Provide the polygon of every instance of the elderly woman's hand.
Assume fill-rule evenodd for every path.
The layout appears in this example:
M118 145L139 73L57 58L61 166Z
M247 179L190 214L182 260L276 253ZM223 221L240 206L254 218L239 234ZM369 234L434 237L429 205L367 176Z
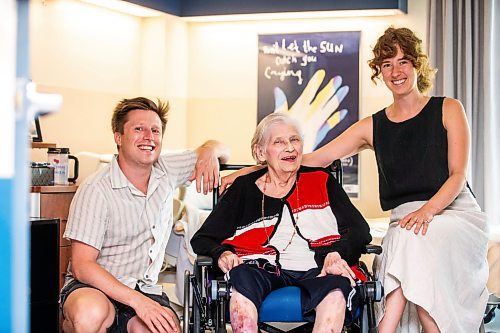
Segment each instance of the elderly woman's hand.
M357 277L345 260L343 260L338 252L331 252L326 256L323 267L321 273L317 276L325 276L329 274L334 275L339 275L348 278L350 282L353 287L356 285L354 279Z
M242 259L239 257L234 253L230 251L224 251L218 260L218 264L219 268L224 272L222 273L226 273L229 271L233 268L243 263Z

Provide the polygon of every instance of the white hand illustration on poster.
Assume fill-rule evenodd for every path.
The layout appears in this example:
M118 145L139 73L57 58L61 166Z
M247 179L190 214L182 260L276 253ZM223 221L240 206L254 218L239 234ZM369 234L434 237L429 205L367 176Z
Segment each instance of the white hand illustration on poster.
M278 87L274 88L275 108L274 112L287 112L302 125L304 132L304 154L313 151L325 137L329 131L344 119L348 112L347 109L337 110L340 104L349 92L349 86L342 86L342 76L334 76L320 91L318 91L325 76L325 70L319 69L314 74L294 104L289 109L287 98L282 89Z

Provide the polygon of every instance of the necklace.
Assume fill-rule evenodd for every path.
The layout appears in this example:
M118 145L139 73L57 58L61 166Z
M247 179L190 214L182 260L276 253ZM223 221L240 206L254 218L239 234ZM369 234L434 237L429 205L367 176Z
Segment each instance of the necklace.
M291 244L293 239L297 233L297 226L299 219L299 206L300 208L299 199L299 191L298 176L295 181L296 189L296 200L297 210L295 216L295 224L292 219L292 224L294 228L293 232L286 246L280 251L285 252ZM264 213L265 205L265 195L267 183L269 180L269 174L267 173L264 181L261 205L262 222L266 236L267 240L267 244L269 245L270 239L265 223L265 211ZM291 212L293 218L293 209Z

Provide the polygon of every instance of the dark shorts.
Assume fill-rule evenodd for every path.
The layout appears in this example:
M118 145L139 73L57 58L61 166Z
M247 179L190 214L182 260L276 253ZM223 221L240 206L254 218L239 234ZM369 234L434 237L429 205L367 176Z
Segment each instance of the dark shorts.
M258 310L267 295L274 290L287 286L296 286L300 288L301 292L301 303L303 318L307 321L313 321L315 317L315 309L322 300L333 290L337 289L341 290L346 300L346 320L350 320L354 315L358 307L361 303L361 296L357 288L351 287L350 282L347 278L335 275L317 276L322 270L319 268L314 268L304 272L285 270L281 270L279 275L267 271L247 264L243 264L235 267L229 273L231 285L241 294L251 300Z
M135 310L129 306L114 300L108 297L108 298L114 306L115 310L115 319L110 328L108 328L107 332L112 333L127 333L127 327L128 321L136 315ZM73 280L61 290L59 302L61 311L65 302L70 294L74 291L81 288L89 288L98 289L89 285L80 282L76 280ZM174 314L176 314L174 310L171 308L169 300L166 294L162 292L162 295L147 294L140 290L137 285L135 289L144 295L155 301L164 307L171 309Z

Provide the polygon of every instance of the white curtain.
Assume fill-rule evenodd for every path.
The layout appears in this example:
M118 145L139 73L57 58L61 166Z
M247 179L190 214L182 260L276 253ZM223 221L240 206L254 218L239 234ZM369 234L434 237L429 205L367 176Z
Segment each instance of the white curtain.
M492 31L490 35L490 39L492 46L489 51L491 63L489 82L491 88L488 100L490 104L490 109L485 115L486 128L484 133L485 139L485 207L490 216L490 223L492 228L496 233L496 240L500 242L500 142L500 65L499 61L500 49L500 2L497 0L492 0L491 16L492 24Z
M471 130L471 153L468 180L482 208L489 214L491 227L500 227L500 136L500 70L498 64L500 27L499 0L428 0L428 42L431 64L439 69L433 89L433 95L442 95L459 99L464 105Z

